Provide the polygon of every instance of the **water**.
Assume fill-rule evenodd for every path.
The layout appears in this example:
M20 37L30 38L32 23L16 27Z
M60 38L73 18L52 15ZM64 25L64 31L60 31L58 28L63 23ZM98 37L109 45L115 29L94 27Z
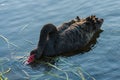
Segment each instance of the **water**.
M42 65L38 65L37 67L33 67L24 65L23 63L26 58L31 50L36 47L38 41L39 35L39 33L43 25L47 23L52 23L56 25L57 26L61 24L66 21L70 20L77 16L84 17L86 17L92 14L94 14L98 16L99 17L104 18L104 25L103 23L102 28L103 32L99 35L101 36L97 39L97 42L93 48L89 51L84 54L79 54L68 57L59 57L59 59L55 62L56 66L64 70L77 70L76 66L77 67L83 68L82 69L83 74L86 79L87 80L93 80L94 77L97 80L120 80L120 67L119 69L120 64L119 55L120 57L119 51L120 53L120 28L119 24L120 18L120 1L116 0L115 1L111 0L98 1L94 0L79 0L75 1L65 0L58 1L60 0L28 0L30 1L24 0L0 0L0 54L0 72L3 72L10 68L11 68L10 72L3 75L6 77L10 80L58 80L65 79L58 77L56 77L52 75L49 75L52 73L57 74L64 77L66 79L65 73L61 71L54 69L47 70L46 66ZM67 71L69 79L74 80L81 80L81 78ZM10 45L7 44L7 40ZM46 72L51 72L50 74Z

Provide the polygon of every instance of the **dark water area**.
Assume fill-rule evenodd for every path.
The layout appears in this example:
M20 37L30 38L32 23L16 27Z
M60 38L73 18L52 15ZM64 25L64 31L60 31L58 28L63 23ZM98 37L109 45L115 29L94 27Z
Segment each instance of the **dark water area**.
M2 76L9 78L7 79L10 80L67 80L69 77L69 80L120 80L120 59L119 61L120 53L120 1L118 0L98 0L100 1L94 0L75 0L77 1L69 0L16 0L0 0L0 73L10 69L10 71ZM43 25L47 23L52 23L58 26L64 22L68 21L76 17L76 16L80 16L82 18L89 16L89 15L94 14L99 17L104 19L104 22L102 26L103 33L102 31L97 39L97 41L91 49L83 54L78 54L67 57L59 57L55 58L55 61L53 66L52 64L50 69L50 66L46 66L46 64L36 64L38 65L33 67L25 65L24 62L29 54L29 52L37 46L40 31ZM60 69L55 69L58 68Z

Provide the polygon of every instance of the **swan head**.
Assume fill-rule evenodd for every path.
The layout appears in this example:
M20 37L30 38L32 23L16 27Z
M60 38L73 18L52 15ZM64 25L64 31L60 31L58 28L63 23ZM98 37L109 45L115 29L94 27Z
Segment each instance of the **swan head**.
M25 63L25 64L29 64L34 62L36 59L37 49L35 49L31 51L30 54L30 55Z

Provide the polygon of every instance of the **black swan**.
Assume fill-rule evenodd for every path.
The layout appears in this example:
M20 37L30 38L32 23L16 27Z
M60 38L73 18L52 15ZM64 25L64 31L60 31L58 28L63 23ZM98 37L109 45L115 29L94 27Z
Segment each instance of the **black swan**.
M99 31L101 26L102 26L103 20L98 18L94 15L88 17L87 18L81 19L77 16L75 19L65 23L58 27L57 27L54 25L50 23L51 24L48 24L44 25L41 31L39 40L37 48L31 51L30 55L27 61L27 64L29 64L36 60L41 58L41 56L53 56L60 55L60 54L68 52L77 50L83 47L88 44L95 33Z

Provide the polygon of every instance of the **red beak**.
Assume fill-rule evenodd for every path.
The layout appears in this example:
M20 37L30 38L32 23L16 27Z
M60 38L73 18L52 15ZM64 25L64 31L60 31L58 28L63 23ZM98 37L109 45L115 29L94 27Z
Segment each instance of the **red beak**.
M35 54L33 54L29 56L27 62L26 60L25 64L29 64L32 63L35 59Z

